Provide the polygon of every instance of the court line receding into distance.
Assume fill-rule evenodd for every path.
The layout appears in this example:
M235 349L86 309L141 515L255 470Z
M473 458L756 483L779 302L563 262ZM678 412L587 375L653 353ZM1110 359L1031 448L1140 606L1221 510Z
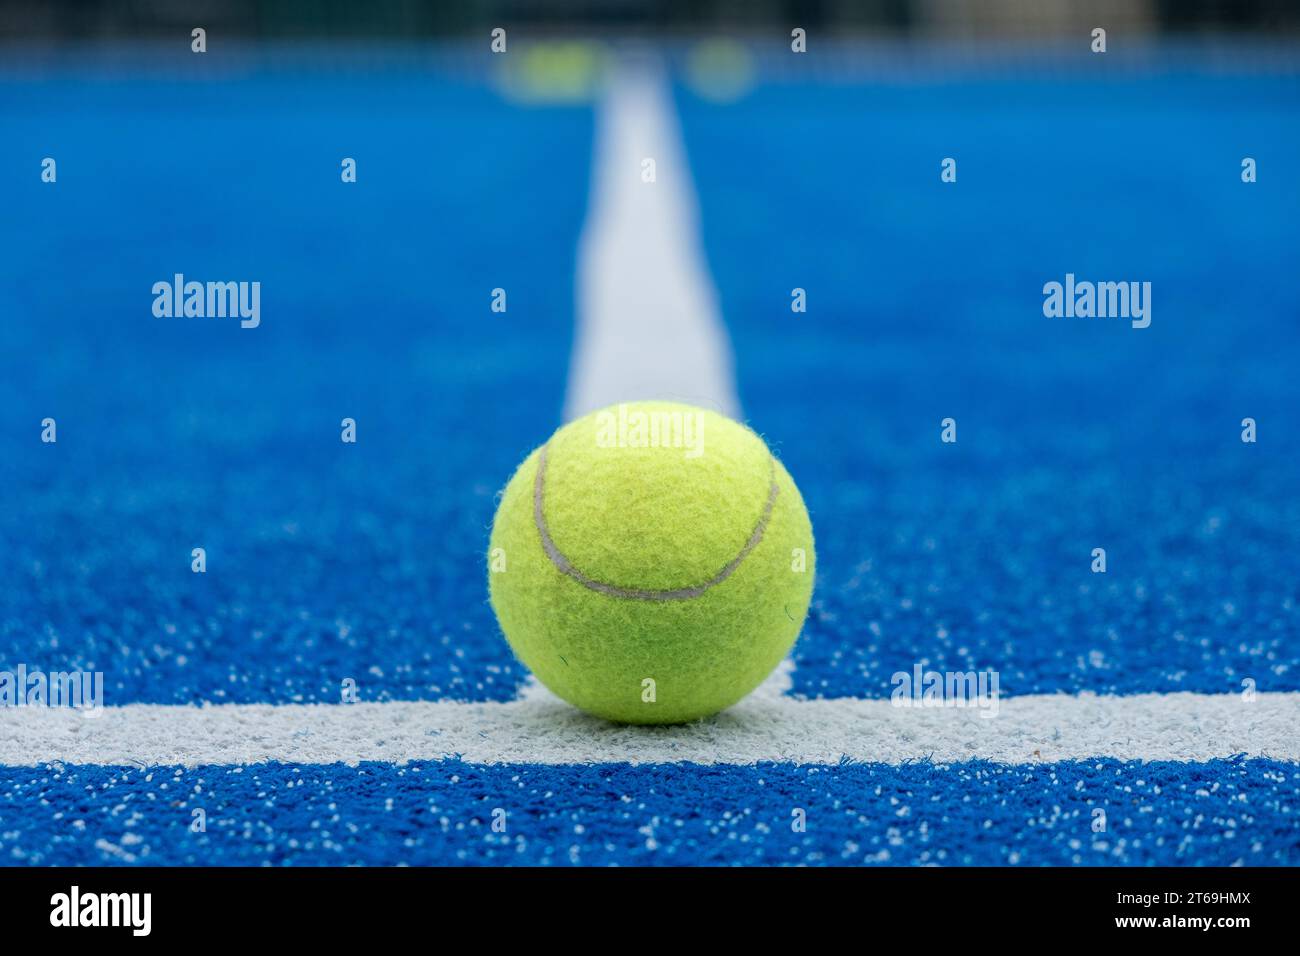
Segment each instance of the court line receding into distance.
M624 57L610 72L596 110L596 135L589 208L578 249L576 304L578 315L565 412L568 421L617 402L651 399L673 400L708 408L734 419L741 417L729 341L699 235L698 207L665 68L649 53ZM655 182L643 182L643 161L654 160Z

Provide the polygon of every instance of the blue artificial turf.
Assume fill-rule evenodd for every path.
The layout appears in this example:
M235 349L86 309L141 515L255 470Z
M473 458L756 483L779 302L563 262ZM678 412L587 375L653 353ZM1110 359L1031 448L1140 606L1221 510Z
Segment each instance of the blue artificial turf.
M489 766L452 762L388 764L169 768L78 767L0 768L0 860L12 864L264 865L439 864L494 865L863 865L1275 865L1293 863L1300 854L1300 773L1294 764L1266 760L1124 763L1108 759L1020 766L972 762L951 766L846 764L834 767L657 765ZM504 832L491 827L497 809L504 811ZM1105 831L1094 832L1098 808L1105 813ZM792 829L799 809L805 830Z
M136 69L89 81L78 73L6 78L0 85L0 124L6 128L0 203L23 228L0 237L0 484L6 491L0 534L0 666L104 671L108 703L338 700L342 680L356 680L363 698L507 699L523 679L486 606L484 557L495 492L559 420L571 341L577 235L585 209L593 116L585 105L532 110L508 104L487 86L422 63L369 79L320 64L276 70L274 56L262 69L204 80ZM179 272L198 280L261 280L262 325L246 331L230 319L155 319L151 286ZM39 158L59 159L58 184L39 182ZM58 444L40 444L40 421L57 419ZM340 161L358 159L358 183L340 183ZM189 571L194 547L208 549L207 574ZM356 446L338 438L345 416L359 423ZM491 313L492 289L506 289L508 312Z
M524 680L487 607L483 558L495 495L519 460L559 423L571 349L575 250L587 202L594 115L586 104L521 107L432 56L344 70L270 51L269 58L158 67L124 56L110 69L72 57L40 71L0 67L0 202L10 223L0 242L0 668L103 670L108 704L334 701L350 677L364 699L510 700ZM862 81L773 80L725 106L676 90L709 262L733 344L743 409L791 468L812 512L819 552L814 608L795 652L797 694L884 698L895 670L997 668L1002 693L1203 691L1300 690L1300 453L1291 419L1300 405L1300 297L1293 274L1300 186L1287 172L1300 147L1298 78L1181 61L1148 71ZM1296 765L1263 760L1144 764L1099 760L1026 766L473 766L457 762L345 766L0 768L0 861L7 863L750 863L1293 864L1300 859ZM1153 282L1153 325L1043 318L1041 286L1065 275ZM263 325L152 317L150 287L174 275L263 282ZM1260 183L1239 182L1241 156L1259 158ZM58 185L38 182L42 157L59 159ZM338 182L342 157L358 159L359 183ZM958 158L958 183L938 182L942 157ZM1244 416L1260 421L1257 445L1237 439ZM943 417L958 419L958 444L938 442ZM359 444L338 441L343 417L358 420ZM791 288L808 290L808 314L789 312ZM59 420L56 446L38 441L45 416ZM208 549L208 573L190 573L190 550ZM1108 549L1107 575L1087 569L1096 546ZM495 806L508 811L505 835L485 826ZM495 287L508 290L509 312L488 311ZM807 833L790 832L792 809L808 811ZM207 811L207 833L189 831L196 806ZM1091 832L1096 807L1107 809L1108 832Z
M1300 233L1300 187L1285 167L1300 148L1300 85L1295 74L1241 75L1175 57L1112 79L1097 60L1054 75L927 77L848 84L775 83L736 103L719 106L679 88L678 101L701 203L707 252L734 343L745 411L778 450L800 485L814 519L819 561L815 608L797 650L796 691L810 695L876 697L888 694L890 675L919 663L939 670L998 669L1003 693L1192 691L1237 692L1247 678L1262 690L1300 690L1300 443L1291 422L1300 403L1300 289L1291 279ZM1069 272L1082 279L1151 281L1152 325L1141 330L1120 319L1044 318L1042 286ZM1242 156L1260 161L1259 183L1240 182ZM955 446L940 443L940 421L950 416L959 424ZM957 183L939 181L943 157L958 159ZM1244 417L1258 420L1259 443L1240 442ZM1089 569L1095 546L1108 552L1105 576ZM794 288L807 290L808 312L789 310Z

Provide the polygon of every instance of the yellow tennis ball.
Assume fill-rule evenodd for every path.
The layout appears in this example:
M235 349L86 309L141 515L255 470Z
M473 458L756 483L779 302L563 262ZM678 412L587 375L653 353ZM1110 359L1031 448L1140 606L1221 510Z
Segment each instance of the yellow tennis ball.
M489 591L497 618L514 652L552 692L587 712L616 721L647 724L683 722L713 714L738 701L763 681L790 649L803 624L810 601L815 570L812 528L802 498L790 475L755 432L714 412L679 404L642 401L610 407L565 425L523 462L505 488L493 524L489 552Z

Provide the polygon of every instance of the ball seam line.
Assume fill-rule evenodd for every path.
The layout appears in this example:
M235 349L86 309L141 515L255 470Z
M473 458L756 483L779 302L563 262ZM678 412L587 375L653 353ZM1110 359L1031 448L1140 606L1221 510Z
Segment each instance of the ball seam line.
M552 540L545 518L543 506L548 444L541 447L534 483L533 506L535 524L545 553L557 570L591 590L613 597L636 600L655 601L689 600L698 597L728 579L761 541L772 515L779 489L773 456L768 455L770 486L764 509L746 544L730 562L705 583L693 587L659 590L627 588L595 580L575 567Z

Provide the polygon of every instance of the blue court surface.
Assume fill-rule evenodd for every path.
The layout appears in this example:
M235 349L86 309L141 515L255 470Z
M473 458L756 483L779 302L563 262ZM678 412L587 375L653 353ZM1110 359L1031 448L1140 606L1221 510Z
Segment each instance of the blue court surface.
M1283 48L1169 46L1099 57L1042 52L956 59L937 51L868 47L798 64L771 51L731 52L716 83L685 48L658 51L660 89L689 174L661 181L693 198L700 265L714 287L740 410L799 482L817 537L814 604L776 691L791 707L888 702L896 672L997 671L1005 720L1032 704L1044 742L1016 756L919 730L887 752L847 745L840 760L788 750L681 762L643 755L634 733L622 759L494 759L458 746L391 759L306 760L260 746L252 705L337 707L347 680L365 705L509 705L532 692L488 605L484 554L498 494L520 460L563 422L575 355L582 234L600 181L605 88L574 51L505 79L486 53L454 46L216 50L202 57L129 47L0 60L0 670L102 672L104 714L95 718L0 708L0 862L7 864L497 865L720 864L1294 865L1300 862L1300 197L1300 57ZM175 277L261 282L260 320L155 316L153 285ZM1044 316L1044 285L1080 280L1150 282L1149 320ZM193 709L248 739L197 751L166 715ZM1241 701L1220 726L1198 716L1208 698ZM1136 700L1168 720L1119 729ZM1114 717L1072 723L1094 697ZM76 742L88 732L114 735L103 749ZM357 421L357 443L340 442L342 419ZM356 159L357 182L340 180L342 158ZM658 755L673 731L645 730ZM1109 742L1069 751L1075 733Z

